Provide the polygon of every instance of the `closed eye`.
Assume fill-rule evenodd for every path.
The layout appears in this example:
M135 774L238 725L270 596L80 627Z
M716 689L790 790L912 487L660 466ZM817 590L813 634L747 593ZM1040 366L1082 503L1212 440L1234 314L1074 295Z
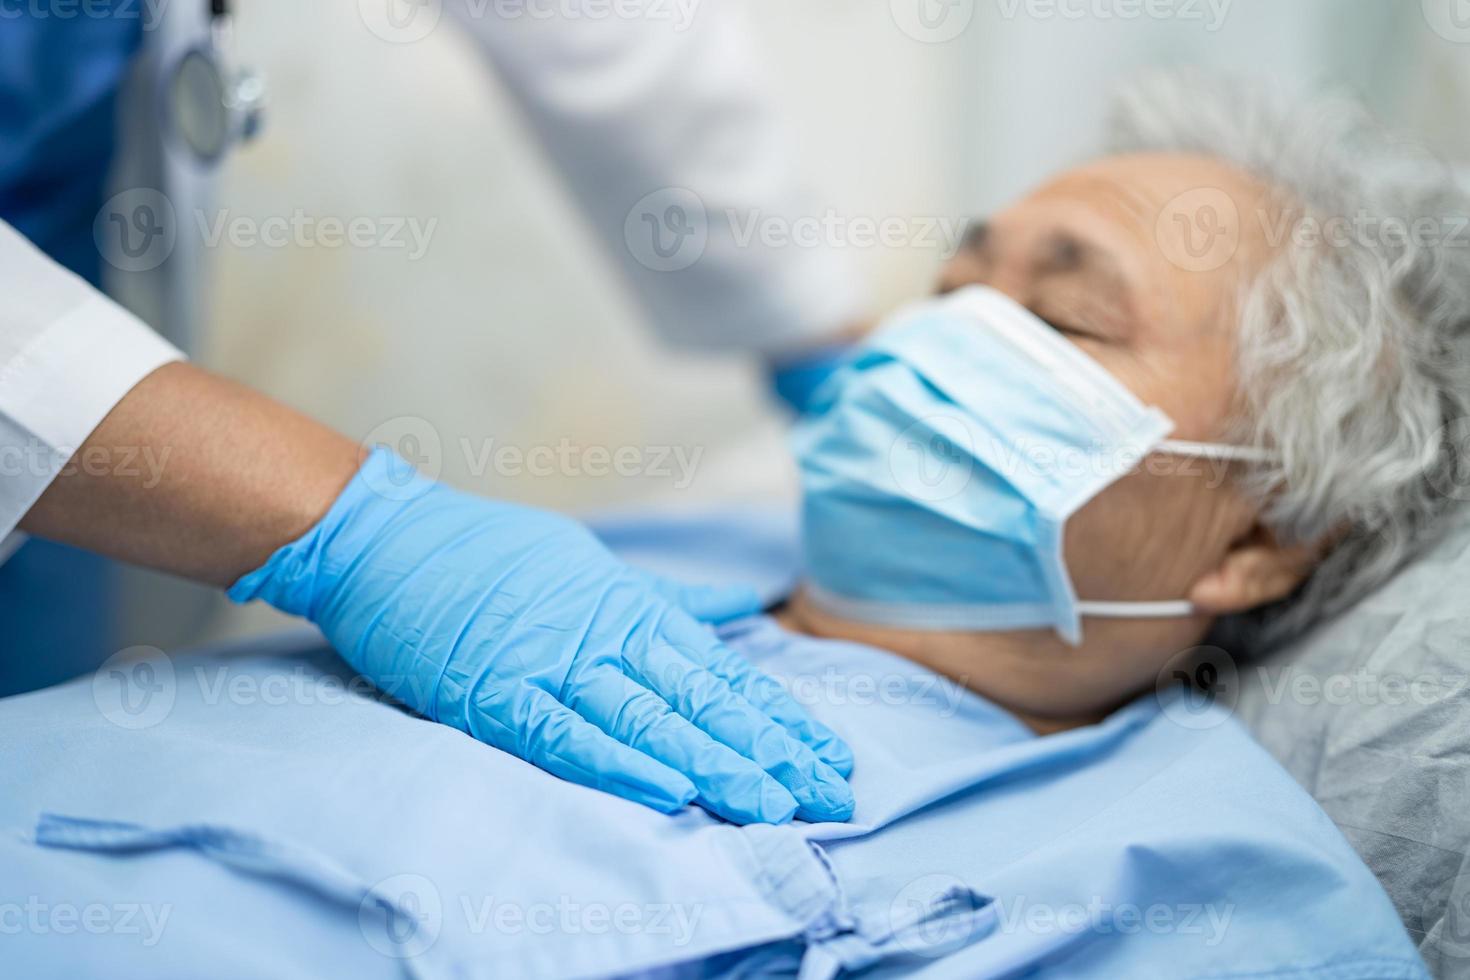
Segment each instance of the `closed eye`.
M1045 318L1038 315L1040 319L1057 332L1065 336L1076 338L1084 338L1096 340L1102 339L1096 334L1075 326L1069 323Z

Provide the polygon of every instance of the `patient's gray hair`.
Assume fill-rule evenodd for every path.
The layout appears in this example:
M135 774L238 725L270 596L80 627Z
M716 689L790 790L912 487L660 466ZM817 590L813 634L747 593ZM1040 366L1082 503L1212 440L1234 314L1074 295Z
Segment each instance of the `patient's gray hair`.
M1263 499L1265 522L1285 541L1331 544L1322 562L1296 596L1222 626L1232 638L1263 648L1282 642L1363 597L1419 551L1446 512L1470 496L1470 426L1470 199L1445 167L1420 146L1388 136L1359 105L1341 98L1293 99L1279 86L1174 73L1142 79L1119 94L1111 128L1114 150L1193 151L1237 165L1281 193L1296 228L1323 229L1335 217L1334 235L1290 238L1262 276L1247 286L1241 299L1238 368L1244 402L1240 436L1277 450L1281 462L1258 469L1247 485ZM1242 223L1256 219L1241 208Z

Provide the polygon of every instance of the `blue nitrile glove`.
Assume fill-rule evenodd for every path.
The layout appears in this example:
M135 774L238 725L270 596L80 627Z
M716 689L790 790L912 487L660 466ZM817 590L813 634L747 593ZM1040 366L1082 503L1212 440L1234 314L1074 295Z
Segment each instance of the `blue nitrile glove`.
M815 394L824 382L848 361L854 349L852 344L837 344L810 351L795 359L773 362L768 367L770 384L774 393L797 414L804 414L809 410Z
M695 616L717 620L755 611L754 593L744 590L683 588L626 567L578 523L547 512L483 499L432 482L384 448L374 451L319 524L233 585L228 596L239 603L257 598L316 623L345 660L375 684L419 712L566 778L671 812L693 800L731 821L844 820L851 816L854 798L842 775L851 769L851 751L833 732L812 719L776 684L727 648Z

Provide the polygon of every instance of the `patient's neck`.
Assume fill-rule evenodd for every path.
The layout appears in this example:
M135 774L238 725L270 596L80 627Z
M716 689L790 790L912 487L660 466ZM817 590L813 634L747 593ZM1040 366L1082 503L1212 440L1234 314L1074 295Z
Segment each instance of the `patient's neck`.
M1095 723L1107 715L1107 711L1069 712L1038 712L1033 705L1023 705L1018 698L1006 696L1009 689L1044 691L1054 686L1057 679L1054 673L1041 674L1043 660L1031 649L1021 649L1012 634L957 633L911 630L877 626L835 616L815 606L800 589L772 615L788 631L816 637L858 643L892 652L971 690L1009 712L1033 731L1043 735Z

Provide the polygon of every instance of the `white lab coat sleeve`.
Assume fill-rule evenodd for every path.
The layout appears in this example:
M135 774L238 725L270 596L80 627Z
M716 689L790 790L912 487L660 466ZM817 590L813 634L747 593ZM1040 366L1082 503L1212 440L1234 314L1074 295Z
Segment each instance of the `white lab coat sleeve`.
M163 364L182 358L181 352L83 280L51 261L13 228L0 220L0 541L6 538L100 421L141 379Z
M611 4L574 4L575 10L599 10L607 16L567 16L553 0L445 0L507 84L602 244L613 257L652 322L665 339L690 347L756 350L775 355L820 344L864 314L867 305L852 257L831 242L783 243L779 238L801 219L808 229L824 217L793 174L787 136L735 0L617 0Z

